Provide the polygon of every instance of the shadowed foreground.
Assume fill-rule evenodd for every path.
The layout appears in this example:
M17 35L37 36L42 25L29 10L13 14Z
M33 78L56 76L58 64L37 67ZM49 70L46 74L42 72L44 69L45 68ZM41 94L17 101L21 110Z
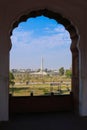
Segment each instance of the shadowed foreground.
M9 122L0 122L0 130L87 130L87 117L80 117L75 115L75 114L68 112L63 112L59 113L35 113L24 115L25 114L21 115L16 115L11 117Z

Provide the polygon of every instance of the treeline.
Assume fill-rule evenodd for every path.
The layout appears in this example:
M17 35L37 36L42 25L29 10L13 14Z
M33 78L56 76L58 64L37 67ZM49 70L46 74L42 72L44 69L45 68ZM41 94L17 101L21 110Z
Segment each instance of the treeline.
M14 85L16 81L17 82L21 82L19 83L26 82L24 83L31 82L53 82L51 81L56 82L58 82L60 78L64 80L64 79L67 80L64 78L68 78L68 81L70 79L71 81L72 71L71 69L64 69L64 67L61 67L58 71L58 75L55 75L51 76L53 75L39 76L33 76L28 73L26 73L26 76L23 76L15 77L13 73L11 72L9 72L9 83L10 85Z
M66 77L71 78L72 74L72 70L70 69L66 69L65 71L64 67L61 67L59 70L59 75L61 76L65 75Z

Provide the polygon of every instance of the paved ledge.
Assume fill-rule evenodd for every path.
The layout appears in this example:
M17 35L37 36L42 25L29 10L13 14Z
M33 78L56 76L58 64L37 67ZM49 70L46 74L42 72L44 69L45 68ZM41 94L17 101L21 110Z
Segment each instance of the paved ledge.
M87 118L81 117L78 116L73 113L69 112L55 112L53 113L36 113L22 114L16 115L11 117L9 122L4 122L0 123L0 130L87 130Z

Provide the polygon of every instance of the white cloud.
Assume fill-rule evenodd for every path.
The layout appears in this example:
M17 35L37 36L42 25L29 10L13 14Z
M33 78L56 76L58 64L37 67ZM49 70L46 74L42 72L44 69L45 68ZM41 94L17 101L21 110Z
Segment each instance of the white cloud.
M45 56L48 53L50 61L48 61L49 65L51 61L51 65L52 66L56 66L58 64L55 59L55 57L59 57L57 58L60 59L60 53L61 51L61 55L64 59L65 53L66 53L66 54L68 58L68 55L66 52L67 50L63 47L67 47L65 46L69 47L70 46L70 42L69 35L68 36L66 31L66 34L63 29L54 28L51 33L51 35L46 35L40 36L40 34L38 38L34 37L34 33L33 29L32 31L15 31L12 36L11 38L13 47L11 51L11 65L12 67L17 66L22 66L20 65L27 66L29 65L29 62L31 66L34 66L34 60L36 63L37 64L38 57L36 56L40 56L39 57L44 54ZM54 48L58 49L56 48L61 47L64 49L58 50L57 52L52 50ZM50 49L49 50L51 49L51 53L48 51L46 54L46 50ZM49 28L45 28L46 31L50 31L50 29ZM53 64L55 60L55 64L53 65ZM52 62L51 60L53 58ZM50 57L51 55L51 59ZM65 52L64 51L65 49Z
M60 33L56 34L54 34L46 36L47 35L43 36L39 36L38 38L34 37L34 33L32 30L31 32L27 31L24 31L20 32L22 31L17 31L17 33L16 31L12 37L11 36L13 46L16 48L17 47L21 47L19 48L23 47L27 47L30 48L30 47L34 49L34 47L38 46L38 48L44 48L42 47L47 48L51 48L61 46L65 45L63 46L68 46L66 45L70 43L69 39L70 40L67 36L67 34ZM57 27L56 29L53 29L57 31Z
M45 32L47 32L49 34L53 34L58 33L56 34L60 33L64 34L63 33L65 34L67 30L64 29L66 28L62 25L60 25L56 27L51 28L53 27L51 27L47 28L49 27L44 28Z
M11 38L12 42L12 45L16 47L20 46L24 46L25 44L29 44L31 42L32 38L33 31L17 31L15 32L14 32Z

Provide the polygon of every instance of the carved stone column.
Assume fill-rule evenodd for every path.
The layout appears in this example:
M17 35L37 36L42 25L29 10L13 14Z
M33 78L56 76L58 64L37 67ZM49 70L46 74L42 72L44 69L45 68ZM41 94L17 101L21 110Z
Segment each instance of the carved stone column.
M74 109L75 113L78 113L79 111L79 52L77 47L78 37L76 36L75 35L72 39L71 49L72 53L72 91L73 97Z
M11 41L10 43L10 37L9 35L3 26L2 27L0 30L0 121L7 121L9 118L9 91L8 93L9 89L9 52L11 45L10 47L11 43L10 45ZM4 23L3 25L5 26Z
M79 96L79 103L80 101L79 107L79 111L81 116L87 116L87 46L86 42L87 44L86 40L87 38L84 37L84 39L81 39L80 44L80 48L81 54L80 55L81 59L80 64L80 81Z

